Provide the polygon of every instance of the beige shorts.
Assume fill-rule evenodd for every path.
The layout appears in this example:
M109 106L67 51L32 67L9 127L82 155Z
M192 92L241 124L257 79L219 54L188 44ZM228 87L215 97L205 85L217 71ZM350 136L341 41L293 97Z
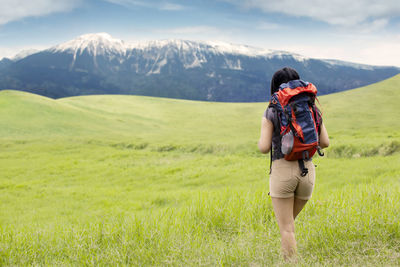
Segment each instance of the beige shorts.
M301 172L299 166L298 161L288 161L284 159L280 159L272 161L272 170L270 176L270 180L269 184L270 188L270 196L278 198L286 198L295 197L304 200L310 200L314 186L315 180L315 167L312 161L304 161L305 167L308 168L308 174L303 177L301 176Z

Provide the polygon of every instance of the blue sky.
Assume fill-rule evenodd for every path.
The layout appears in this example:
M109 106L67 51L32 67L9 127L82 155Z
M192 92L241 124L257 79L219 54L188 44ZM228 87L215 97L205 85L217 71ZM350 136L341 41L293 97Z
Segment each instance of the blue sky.
M216 0L156 0L152 1L138 0L0 0L0 58L13 56L21 50L31 48L44 49L87 33L106 32L117 38L130 42L134 41L162 39L215 40L266 48L290 51L311 57L338 59L368 64L400 66L400 1L396 0L377 1L369 0L352 1L344 0Z

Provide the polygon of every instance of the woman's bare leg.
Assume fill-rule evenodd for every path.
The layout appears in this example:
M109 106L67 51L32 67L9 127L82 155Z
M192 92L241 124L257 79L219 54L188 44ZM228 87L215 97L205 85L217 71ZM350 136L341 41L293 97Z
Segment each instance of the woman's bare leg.
M297 216L303 208L307 202L309 200L303 200L296 198L294 198L293 213L293 217L295 220Z
M276 198L272 197L272 202L276 218L277 218L278 224L280 230L281 238L281 244L283 256L285 260L296 260L296 254L297 250L295 237L294 230L294 203L295 201L293 197L289 198Z

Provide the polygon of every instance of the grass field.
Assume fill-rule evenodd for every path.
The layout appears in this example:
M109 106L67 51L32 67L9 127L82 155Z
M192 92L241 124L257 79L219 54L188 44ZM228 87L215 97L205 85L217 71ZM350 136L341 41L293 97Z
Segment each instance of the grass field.
M257 152L260 122L266 103L213 103L133 96L83 96L54 100L18 91L0 91L0 265L179 265L231 265L258 266L281 265L279 235L268 193L268 157ZM301 265L400 266L400 120L400 75L367 87L336 94L320 97L324 120L331 138L331 145L324 158L315 158L317 178L313 197L296 221L296 231Z

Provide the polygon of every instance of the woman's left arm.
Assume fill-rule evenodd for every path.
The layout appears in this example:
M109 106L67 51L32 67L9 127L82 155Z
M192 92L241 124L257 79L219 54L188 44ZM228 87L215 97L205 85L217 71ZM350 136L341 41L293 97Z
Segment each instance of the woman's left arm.
M321 148L325 148L329 147L329 138L328 133L326 129L324 124L322 122L321 128L321 132L319 138L319 143Z
M265 117L262 118L261 127L261 131L260 138L258 143L258 147L261 153L265 153L264 154L269 152L271 148L272 139L273 129L273 123Z

